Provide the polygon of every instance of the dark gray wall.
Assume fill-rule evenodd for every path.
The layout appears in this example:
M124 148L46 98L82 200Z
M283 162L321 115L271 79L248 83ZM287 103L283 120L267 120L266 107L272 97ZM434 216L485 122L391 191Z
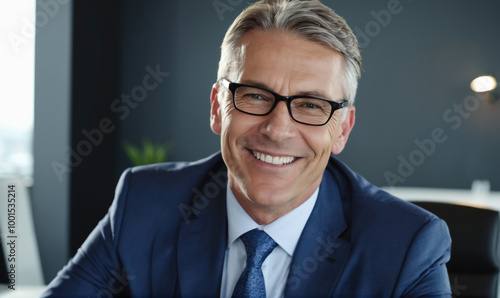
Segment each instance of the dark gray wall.
M486 73L499 74L500 64L497 53L500 43L498 38L500 3L496 1L345 1L323 1L346 19L359 38L364 62L364 69L357 97L357 122L347 147L340 157L353 168L374 183L383 185L469 188L473 179L489 179L494 189L500 189L500 173L492 165L500 163L500 158L495 153L500 147L500 103L493 104L467 97L474 95L468 84L477 75ZM162 69L170 73L164 84L154 91L123 121L121 138L138 142L145 136L158 141L172 141L174 145L170 160L193 160L207 155L219 148L219 138L211 133L208 123L210 87L215 80L221 40L225 31L235 17L245 6L246 1L206 1L184 0L167 2L149 1L126 1L123 17L121 89L125 92L141 81L145 66L159 63ZM223 11L217 12L213 3L224 3ZM456 112L454 105L464 105L464 112ZM128 165L125 157L121 154L119 164ZM419 149L418 141L424 142L427 149ZM433 131L438 134L432 141Z
M500 148L500 103L492 104L468 97L474 95L469 86L471 80L479 74L500 74L500 60L497 54L500 43L497 32L500 27L500 19L496 16L500 9L499 1L401 1L402 12L393 16L388 27L381 27L380 34L374 37L363 49L364 71L358 94L358 122L348 147L341 157L356 170L378 185L389 185L385 176L390 172L400 177L395 186L408 186L470 188L473 179L489 179L496 190L500 189L500 173L494 165L500 162L497 152ZM384 9L385 1L365 1L362 9L345 11L345 16L353 28L357 27L365 31L367 24L375 19L370 12ZM428 154L417 146L415 142L431 138L435 129L443 133L442 143L436 144L434 151L429 144ZM455 105L465 105L464 112L455 112ZM412 168L402 166L403 159L413 163Z

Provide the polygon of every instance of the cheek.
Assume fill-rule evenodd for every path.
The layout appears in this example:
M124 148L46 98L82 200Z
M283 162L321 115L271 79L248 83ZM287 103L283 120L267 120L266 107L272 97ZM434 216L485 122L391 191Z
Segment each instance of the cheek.
M221 105L222 135L226 134L230 134L232 138L239 137L255 135L261 125L264 118L262 117L250 115L243 113L235 109L232 101L228 100Z
M317 157L330 156L333 145L338 137L340 132L340 117L334 119L333 117L326 125L317 127L311 126L302 132L302 136L308 145L315 153Z
M225 104L222 108L222 124L221 139L222 145L227 147L228 150L234 150L233 146L240 142L242 138L243 138L251 132L253 126L251 119L247 119L247 115L242 113L235 109L231 102Z

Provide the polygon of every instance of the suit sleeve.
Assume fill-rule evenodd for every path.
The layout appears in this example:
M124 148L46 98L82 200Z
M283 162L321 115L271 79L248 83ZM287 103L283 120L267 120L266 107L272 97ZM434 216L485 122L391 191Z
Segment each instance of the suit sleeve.
M123 215L123 211L128 190L127 186L130 174L130 169L123 173L117 186L114 201L105 217L101 220L82 245L76 254L58 274L48 286L42 297L115 297L127 295L128 290L127 275L120 261L117 251L117 243L120 232L120 225Z
M450 258L451 244L451 240L446 223L442 219L434 218L429 221L417 232L407 253L401 273L399 278L400 284L393 296L398 297L451 297L451 290L446 265Z

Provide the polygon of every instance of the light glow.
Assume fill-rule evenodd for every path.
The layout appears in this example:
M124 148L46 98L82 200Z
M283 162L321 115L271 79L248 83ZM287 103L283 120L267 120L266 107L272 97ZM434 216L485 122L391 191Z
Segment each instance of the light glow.
M471 89L476 92L488 92L496 88L497 86L497 82L495 78L491 76L482 76L475 78L471 83Z

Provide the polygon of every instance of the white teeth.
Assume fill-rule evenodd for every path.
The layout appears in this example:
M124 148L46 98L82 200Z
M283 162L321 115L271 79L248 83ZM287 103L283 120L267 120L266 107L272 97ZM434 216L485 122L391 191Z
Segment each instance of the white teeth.
M279 157L277 156L273 157L269 155L264 154L259 152L253 151L253 155L258 159L267 163L278 165L281 165L290 163L294 161L296 159L293 157Z

